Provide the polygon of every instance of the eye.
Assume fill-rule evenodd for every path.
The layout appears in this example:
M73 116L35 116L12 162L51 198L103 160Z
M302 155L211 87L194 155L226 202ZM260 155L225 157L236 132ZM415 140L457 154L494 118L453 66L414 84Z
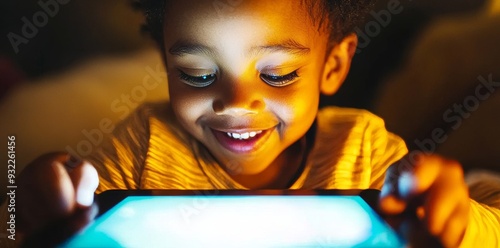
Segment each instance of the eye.
M199 76L195 76L189 75L180 70L179 71L179 78L185 83L191 86L200 88L208 86L213 83L216 79L217 78L215 73L207 74Z
M266 83L272 86L279 87L283 87L291 84L298 78L297 71L284 75L278 75L260 74L260 78Z

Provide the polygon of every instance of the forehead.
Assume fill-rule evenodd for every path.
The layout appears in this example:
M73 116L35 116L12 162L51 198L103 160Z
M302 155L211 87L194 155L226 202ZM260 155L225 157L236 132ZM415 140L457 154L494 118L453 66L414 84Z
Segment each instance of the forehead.
M211 37L224 37L228 35L241 35L264 38L269 42L292 38L297 41L304 44L310 43L310 39L321 35L312 20L309 10L304 1L277 0L273 1L265 0L186 0L182 1L167 1L165 20L165 28L166 40L180 39L183 40L195 40L200 38L207 39Z

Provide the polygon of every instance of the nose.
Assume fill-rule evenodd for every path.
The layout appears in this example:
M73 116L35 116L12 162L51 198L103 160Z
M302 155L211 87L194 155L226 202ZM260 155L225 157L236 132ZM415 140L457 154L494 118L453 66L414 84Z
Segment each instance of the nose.
M231 83L224 83L220 85L218 97L215 98L212 104L212 108L216 114L221 115L241 116L255 114L259 112L265 108L264 96L259 86L261 85L256 85L250 82L246 82L233 80Z

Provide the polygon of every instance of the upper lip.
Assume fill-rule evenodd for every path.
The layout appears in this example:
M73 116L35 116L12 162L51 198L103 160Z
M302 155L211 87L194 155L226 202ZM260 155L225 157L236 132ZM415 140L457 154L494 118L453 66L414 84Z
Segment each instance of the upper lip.
M224 129L212 128L213 130L228 133L242 133L259 132L263 132L271 129L275 127L273 127L271 128L258 129L254 128L236 128Z
M265 131L270 130L279 126L280 121L273 116L268 114L264 115L254 116L251 118L245 117L221 116L205 116L196 121L203 126L205 126L217 131L223 132L236 133L254 132Z

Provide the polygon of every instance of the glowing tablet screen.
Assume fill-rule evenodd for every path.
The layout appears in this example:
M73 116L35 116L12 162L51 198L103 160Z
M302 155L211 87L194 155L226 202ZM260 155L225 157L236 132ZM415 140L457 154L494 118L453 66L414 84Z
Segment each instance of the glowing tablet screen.
M372 247L403 247L404 243L359 196L274 196L129 196L103 215L64 245L68 247Z

